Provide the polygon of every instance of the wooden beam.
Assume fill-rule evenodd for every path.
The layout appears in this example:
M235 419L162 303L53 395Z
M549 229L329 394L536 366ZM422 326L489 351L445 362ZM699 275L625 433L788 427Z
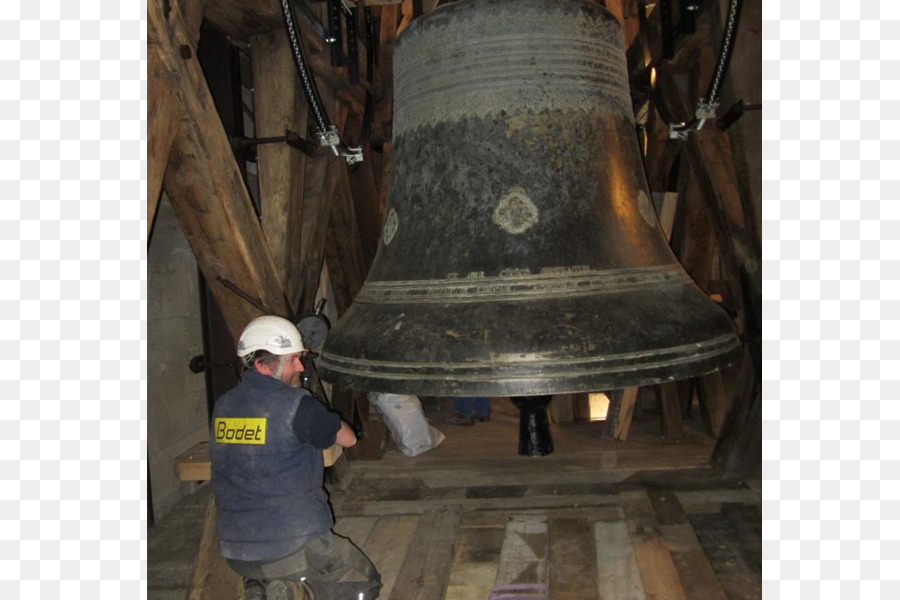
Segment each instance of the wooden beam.
M160 39L156 39L156 32L148 29L148 167L147 198L148 202L147 233L149 239L157 208L170 151L179 126L181 109L172 89L172 82L159 54ZM181 0L182 12L185 23L185 32L192 41L191 48L195 50L199 39L199 30L207 0Z
M759 240L754 239L755 233L745 220L735 174L731 148L727 134L710 125L698 131L691 132L685 142L685 156L707 203L720 254L724 262L727 278L751 287L746 291L753 300L752 306L761 308L761 282L760 278L761 250ZM653 94L661 115L669 122L690 120L692 112L689 102L678 91L678 87L670 68L659 72L659 89Z
M634 532L632 539L635 560L639 569L645 598L655 600L687 600L687 596L681 582L671 554L661 536L652 505L645 491L634 491L621 494L627 515L631 523L630 530Z
M709 206L705 199L694 174L687 166L686 159L683 159L685 164L678 182L679 206L673 225L671 244L672 249L686 270L697 284L704 290L710 291L710 284L713 279L713 266L716 261L716 232L709 215Z
M157 41L153 39L148 28L148 132L147 153L148 159L147 178L147 235L149 239L157 208L169 155L179 125L181 109L173 93L167 71L158 55Z
M367 271L360 238L356 213L354 208L350 182L346 166L338 165L335 170L336 186L326 240L325 253L339 316L345 312L363 284Z
M256 0L252 2L247 2L243 0L210 0L207 12L207 20L225 33L234 38L242 40L249 40L252 36L269 33L284 27L279 0ZM396 4L404 0L364 0L365 6L379 6ZM325 3L312 2L313 5Z
M290 315L272 257L242 178L194 51L179 8L162 0L149 0L148 5L148 37L158 40L159 56L173 83L172 89L182 107L183 115L178 134L173 143L164 183L175 212L200 267L224 315L235 343L242 329L249 320L265 312ZM253 298L253 303L246 301L240 294Z
M721 372L716 372L696 378L699 404L701 415L713 437L718 438L722 431L725 421L730 410L734 398L726 390Z
M348 192L351 196L353 208L356 215L357 233L361 247L364 268L363 273L363 279L371 266L377 251L381 236L382 224L384 219L379 193L373 156L368 140L362 140L354 144L363 147L364 161L348 168Z
M614 522L595 522L594 527L598 590L601 598L607 599L626 598L633 600L645 600L646 597L627 522L621 521Z
M686 515L681 506L676 493L670 490L650 490L648 494L665 544L670 553L681 583L688 598L702 598L706 600L726 600L726 596L719 583L715 572L709 562Z
M240 598L243 590L243 579L239 574L231 569L218 551L218 542L215 525L216 511L214 497L210 495L202 529L197 558L192 574L186 600L216 600Z
M280 280L284 283L285 292L293 308L299 309L303 285L311 283L301 278L304 255L300 248L305 202L315 203L321 199L319 191L311 198L304 197L304 186L307 157L304 153L283 143L257 145L261 222ZM260 138L283 136L288 129L306 138L309 112L307 99L300 85L286 33L282 30L250 38L253 78L255 121L255 136Z
M624 389L621 407L617 427L615 433L615 438L621 440L626 440L634 414L639 388L638 386L632 386Z
M408 548L405 558L388 600L431 600L444 598L448 583L452 565L457 535L461 519L461 508L459 505L427 509L420 519Z
M683 438L681 410L678 398L676 384L672 382L658 384L656 391L661 407L663 432L667 440L672 441L679 441Z
M371 137L372 142L376 147L391 143L392 137L393 72L393 48L398 32L397 22L400 8L396 5L387 5L380 8L378 63L376 83L375 106Z

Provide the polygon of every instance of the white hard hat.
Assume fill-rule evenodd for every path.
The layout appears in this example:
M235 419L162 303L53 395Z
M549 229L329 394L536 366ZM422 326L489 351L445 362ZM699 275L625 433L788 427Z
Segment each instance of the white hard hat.
M285 318L277 316L262 316L251 321L244 329L240 337L237 349L237 356L244 357L258 350L265 350L273 354L282 355L305 351L300 332L295 325Z

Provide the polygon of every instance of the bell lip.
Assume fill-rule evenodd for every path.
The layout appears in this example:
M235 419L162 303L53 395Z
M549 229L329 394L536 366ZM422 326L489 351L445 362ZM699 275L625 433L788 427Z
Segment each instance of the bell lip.
M407 394L430 397L465 396L509 397L591 392L650 385L692 378L724 369L738 362L744 351L736 333L717 338L718 347L705 353L675 357L670 354L662 361L644 363L635 368L621 365L597 369L595 359L588 359L565 368L541 367L512 374L487 373L475 368L456 367L452 372L417 368L413 363L403 370L378 366L378 371L355 368L340 364L341 360L326 351L320 357L318 372L319 378L336 386L355 390ZM580 365L583 369L585 364L592 364L594 369L578 371Z

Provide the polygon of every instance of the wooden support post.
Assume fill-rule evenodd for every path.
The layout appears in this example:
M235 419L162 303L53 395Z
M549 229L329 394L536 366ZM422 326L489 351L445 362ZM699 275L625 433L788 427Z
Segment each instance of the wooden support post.
M174 210L198 263L223 314L235 343L247 321L265 312L289 316L290 312L267 244L197 59L177 4L150 0L148 7L148 37L158 40L159 56L173 84L172 88L183 109L183 118L173 144L165 177L165 185ZM249 302L235 291L254 299L254 303Z
M566 423L574 421L573 406L573 394L559 394L554 396L549 407L549 411L553 422L560 423Z
M147 175L147 230L148 242L155 216L169 155L180 121L181 109L173 93L167 71L161 61L157 47L158 41L148 36L148 130L147 153L148 158Z
M311 197L304 196L304 185L307 157L304 153L283 143L257 145L261 223L279 276L284 284L286 293L294 308L302 310L299 303L303 286L311 283L302 279L303 254L301 234L304 217L315 211L314 205L320 201L327 201L318 192ZM284 136L287 129L307 138L308 105L305 93L301 90L286 32L282 29L251 38L251 52L254 94L255 138Z
M689 418L691 410L696 387L695 382L695 378L690 379L686 379L675 382L678 396L680 404L681 412L683 418Z
M659 217L660 225L667 240L670 240L678 202L678 194L674 192L665 192L663 198Z
M148 28L148 137L147 228L148 242L156 212L171 148L178 130L182 113L182 109L172 89L172 81L159 53L161 41L153 28ZM185 24L184 28L186 34L192 42L190 48L195 50L199 39L199 29L206 6L206 0L180 0L180 5Z
M379 13L380 20L378 66L375 112L372 129L372 142L375 146L391 142L392 136L393 75L393 47L398 31L398 20L399 8L397 4L381 6Z
M631 422L633 418L639 389L639 386L631 386L623 390L621 409L620 408L619 419L615 433L615 438L625 441L627 438Z
M619 419L624 396L622 388L614 390L608 391L606 393L609 400L609 404L602 438L610 440L615 439L619 423Z
M663 435L664 434L666 439L673 442L681 440L683 435L682 426L681 408L679 403L676 384L672 382L657 385L656 388L657 397L661 406Z
M701 415L708 428L711 435L716 438L721 434L727 415L731 408L732 396L726 392L721 372L716 372L696 379L697 389Z
M336 165L334 174L335 180L335 193L333 197L327 236L325 240L325 255L331 280L336 305L339 316L345 312L363 284L367 273L366 263L360 237L357 218L347 166L343 165Z

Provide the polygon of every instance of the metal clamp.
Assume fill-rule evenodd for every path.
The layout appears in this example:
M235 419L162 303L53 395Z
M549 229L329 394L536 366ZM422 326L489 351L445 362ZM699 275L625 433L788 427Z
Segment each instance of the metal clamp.
M709 102L704 98L699 98L695 112L695 117L691 122L687 123L682 122L669 124L669 139L675 139L683 141L687 139L687 134L692 131L697 131L701 129L707 120L716 118L716 112L719 106L719 102Z
M708 119L712 119L716 117L716 112L719 106L719 102L710 102L703 98L697 100L697 107L695 111L695 118L700 121L704 121Z
M316 132L321 146L329 146L333 148L337 147L340 143L340 139L338 131L336 127L332 125L329 129Z
M671 123L668 125L669 131L669 139L675 140L679 140L683 141L687 140L687 123L683 122L677 123Z
M340 147L340 155L344 157L348 165L356 164L364 161L363 151L362 147Z
M335 156L343 156L349 165L355 164L364 161L364 156L362 147L346 147L341 144L339 135L336 127L332 125L328 130L316 132L321 146L326 146L330 147Z

